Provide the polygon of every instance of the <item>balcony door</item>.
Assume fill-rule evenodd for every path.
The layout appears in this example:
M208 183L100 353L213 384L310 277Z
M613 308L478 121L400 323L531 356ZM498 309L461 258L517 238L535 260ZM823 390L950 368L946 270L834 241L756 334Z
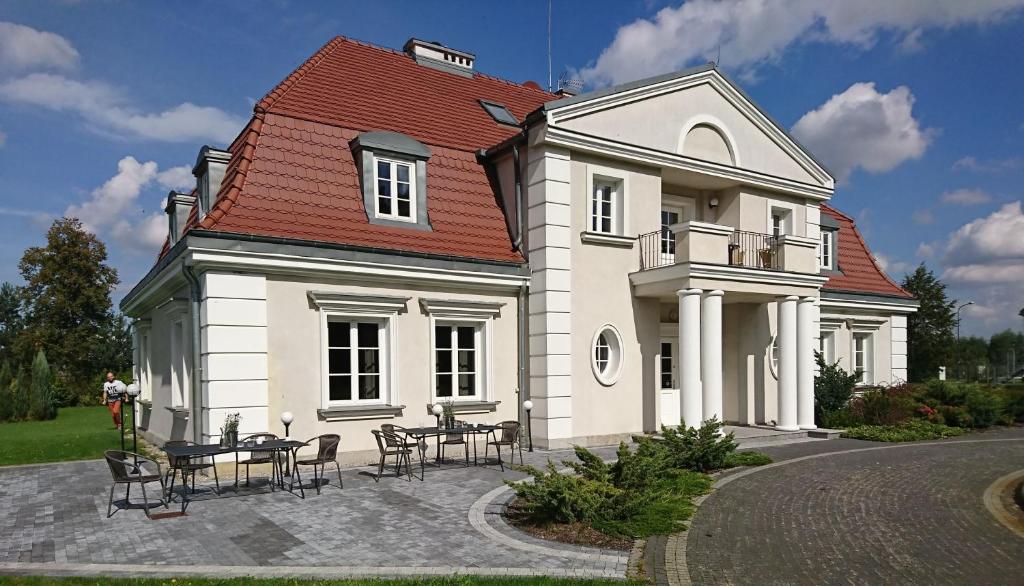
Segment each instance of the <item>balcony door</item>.
M684 206L671 204L663 204L661 210L661 223L660 252L662 265L674 263L675 243L675 236L669 228L672 225L685 221L684 210Z
M661 424L668 426L679 426L681 418L680 409L678 359L678 337L663 337L662 336L658 363L659 369L658 375Z

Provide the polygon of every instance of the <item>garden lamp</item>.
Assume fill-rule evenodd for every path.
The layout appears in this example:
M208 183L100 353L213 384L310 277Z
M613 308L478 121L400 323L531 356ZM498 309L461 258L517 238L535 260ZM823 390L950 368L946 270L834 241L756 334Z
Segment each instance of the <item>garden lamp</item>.
M443 412L443 409L441 405L435 403L431 409L432 412L435 416L437 420L437 427L440 428L440 418Z
M290 435L289 429L290 425L293 421L293 414L289 411L283 411L280 416L280 420L285 428L285 438L287 439Z
M529 445L528 451L533 453L532 437L531 418L530 414L533 408L533 404L531 400L527 400L523 402L523 408L526 413L526 423Z
M138 453L136 419L137 415L136 406L136 400L141 391L140 387L135 383L131 383L126 388L126 392L129 398L129 403L132 409L132 426L133 452ZM123 423L122 425L122 432L123 430Z
M121 447L121 451L124 452L125 448L124 421L123 422L124 413L123 404L120 410L119 418L120 416ZM123 382L119 380L115 380L113 384L115 390L120 397L126 394L127 388Z

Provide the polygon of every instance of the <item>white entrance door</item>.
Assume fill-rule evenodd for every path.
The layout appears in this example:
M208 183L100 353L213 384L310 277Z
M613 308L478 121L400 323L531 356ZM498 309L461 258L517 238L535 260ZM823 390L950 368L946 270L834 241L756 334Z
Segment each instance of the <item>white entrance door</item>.
M679 396L678 349L678 338L662 338L660 346L661 351L659 357L659 381L661 424L668 426L679 426L681 420Z
M661 224L660 251L662 264L674 264L675 242L675 236L668 227L684 220L683 207L679 205L671 205L663 204L661 212Z

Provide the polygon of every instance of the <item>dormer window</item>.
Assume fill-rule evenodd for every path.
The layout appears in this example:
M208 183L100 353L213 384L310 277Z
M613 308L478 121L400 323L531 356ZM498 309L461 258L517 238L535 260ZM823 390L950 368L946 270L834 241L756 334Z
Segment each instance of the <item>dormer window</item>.
M368 221L375 224L430 230L426 191L427 166L431 153L427 147L409 136L389 131L365 132L355 138L350 145L360 172L363 201Z
M375 157L376 182L376 217L381 218L405 221L415 221L415 200L412 196L415 192L415 163Z

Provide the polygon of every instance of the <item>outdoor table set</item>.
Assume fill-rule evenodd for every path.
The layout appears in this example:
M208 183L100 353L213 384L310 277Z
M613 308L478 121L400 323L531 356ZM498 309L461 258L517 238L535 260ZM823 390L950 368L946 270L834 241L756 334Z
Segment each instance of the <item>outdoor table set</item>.
M485 445L484 463L486 466L489 447L495 446L499 466L504 470L504 463L501 453L501 447L506 446L512 451L514 460L514 447L518 447L522 462L522 450L519 438L519 423L515 421L505 421L496 425L468 423L459 421L455 425L441 426L402 427L394 425L383 425L380 430L372 430L378 440L381 456L378 468L377 480L382 475L386 458L390 456L396 456L396 475L401 475L401 466L405 461L408 476L411 480L411 455L413 447L418 452L421 470L420 480L424 480L427 447L426 439L433 436L436 440L435 466L441 466L444 456L444 447L452 445L462 445L465 451L466 466L469 466L469 450L472 443L473 465L479 465L477 439L480 435L484 435ZM467 436L472 436L471 440L467 441Z
M267 454L266 460L272 465L271 489L275 491L275 484L284 490L285 465L290 471L288 489L292 493L297 480L301 498L305 497L297 464L297 449L307 446L305 442L289 439L267 439L259 442L252 440L239 442L232 446L226 446L218 444L194 444L182 442L169 442L162 448L172 462L184 460L186 464L171 467L171 474L181 473L182 483L185 487L182 500L182 511L184 511L188 501L188 485L187 476L192 466L193 459L201 459L229 453L236 453L236 487L237 485L237 453L244 452ZM263 460L250 459L249 463L264 463ZM283 466L279 456L283 452L285 461ZM170 486L173 490L174 477ZM195 481L193 473L193 491Z

